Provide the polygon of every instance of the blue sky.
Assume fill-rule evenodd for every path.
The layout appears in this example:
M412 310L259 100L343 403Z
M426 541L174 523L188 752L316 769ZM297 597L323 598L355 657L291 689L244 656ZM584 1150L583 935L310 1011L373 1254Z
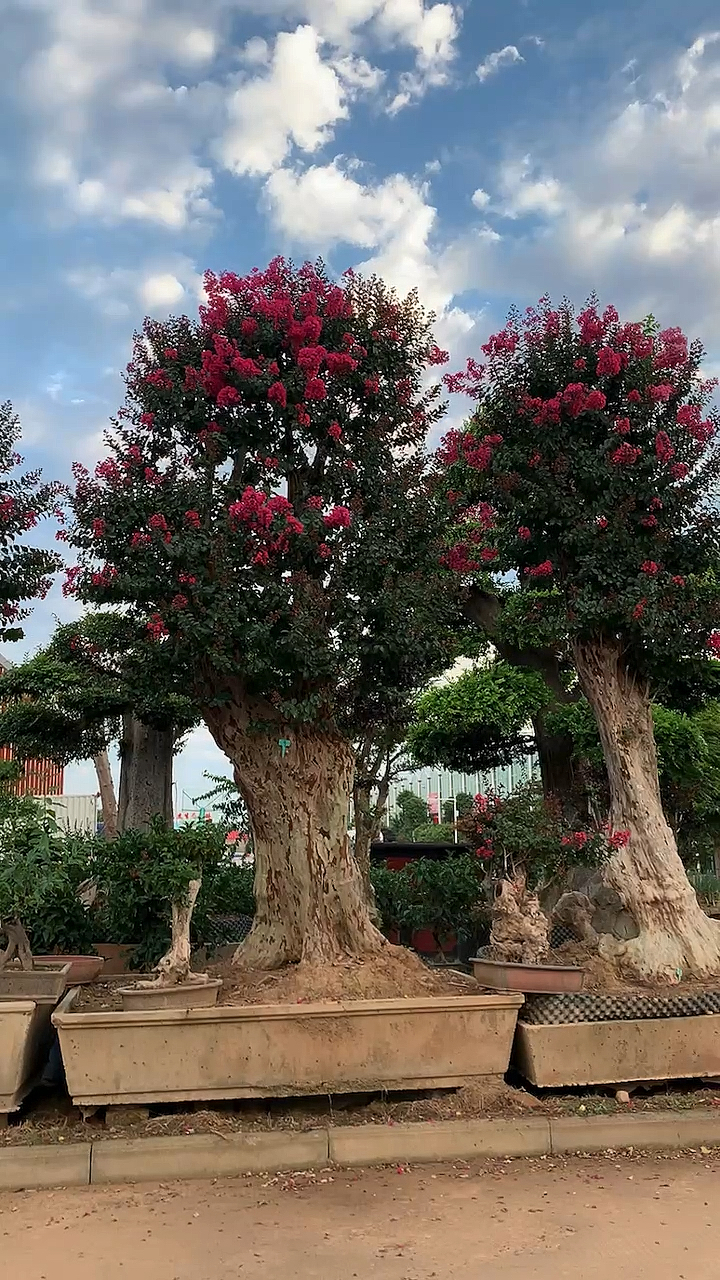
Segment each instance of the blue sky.
M25 457L64 479L74 458L93 464L102 454L102 428L122 399L121 378L133 330L145 315L196 309L206 267L244 271L280 252L299 258L321 254L338 272L351 264L378 271L404 291L414 286L438 317L438 337L458 361L476 349L513 301L525 305L547 291L581 300L593 289L633 319L649 312L704 339L712 367L720 366L720 24L716 0L462 0L10 0L0 0L4 42L0 58L0 166L3 272L0 287L0 397L12 399L23 419ZM204 768L228 769L202 730L177 761L178 791L198 792ZM56 590L28 621L26 641L6 649L15 661L47 639L55 616L70 617L72 607ZM95 790L91 769L73 766L67 788Z

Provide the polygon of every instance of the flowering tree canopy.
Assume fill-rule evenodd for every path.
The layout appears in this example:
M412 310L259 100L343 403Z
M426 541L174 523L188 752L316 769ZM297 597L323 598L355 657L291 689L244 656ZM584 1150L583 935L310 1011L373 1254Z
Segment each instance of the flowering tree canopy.
M57 509L61 486L54 484L41 484L39 471L17 475L13 474L23 460L15 449L21 433L19 421L8 402L0 405L0 639L11 641L21 639L24 633L18 623L30 613L24 602L44 596L50 588L52 576L62 564L60 558L51 551L30 546L23 541L24 534L37 525L39 519Z
M467 429L446 435L441 452L457 534L445 558L458 571L516 572L520 588L515 619L583 639L606 633L623 637L628 660L636 671L652 676L670 656L685 659L720 647L720 579L720 530L712 502L720 472L717 411L707 406L715 383L700 378L702 348L674 328L659 332L655 323L621 324L612 306L600 316L591 304L576 319L567 303L555 311L545 299L536 310L509 319L508 327L485 344L486 364L446 379L453 389L467 388L479 402Z
M77 467L72 540L81 557L68 586L87 601L122 604L149 617L148 633L187 667L210 730L235 764L237 780L253 814L260 880L265 868L261 822L280 820L259 792L270 773L283 781L274 794L285 817L266 843L288 844L282 788L296 786L304 797L324 790L334 814L311 814L293 875L307 877L307 842L318 848L317 828L331 832L332 859L346 860L347 787L352 775L352 741L366 724L387 717L451 653L449 576L438 561L436 533L425 499L425 433L441 416L438 385L426 385L426 371L447 358L432 342L430 324L413 294L402 302L377 279L333 282L320 264L296 269L281 259L245 277L207 274L199 320L146 321L127 373L128 395L110 438L110 454L91 475ZM254 936L263 935L263 963L295 957L315 944L300 909L294 911L293 939L269 942L262 889ZM354 946L336 902L334 936L346 930L340 951Z
M699 913L661 809L648 685L670 661L699 666L720 646L720 530L714 505L720 468L717 412L708 406L714 383L701 378L702 348L675 329L660 330L653 320L623 324L612 306L601 314L592 302L576 317L568 303L554 310L546 298L522 317L512 314L505 329L484 345L485 365L470 361L465 372L445 379L450 390L468 392L478 403L467 429L446 435L439 455L453 532L444 561L464 577L513 574L503 625L518 636L569 641L575 667L598 721L611 792L611 828L631 831L628 847L611 860L609 874L639 922L640 936L625 946L625 958L645 974L674 976L686 969L705 974L720 968L720 934Z

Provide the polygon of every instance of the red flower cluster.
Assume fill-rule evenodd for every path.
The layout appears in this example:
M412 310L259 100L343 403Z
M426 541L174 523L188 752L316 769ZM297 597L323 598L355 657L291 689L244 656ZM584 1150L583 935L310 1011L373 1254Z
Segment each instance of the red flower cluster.
M536 578L551 577L554 571L552 563L549 559L534 567L530 568L526 571L529 577Z
M610 454L610 461L613 466L630 466L634 464L642 454L642 449L638 446L634 446L623 440L623 443Z
M323 522L326 527L331 528L345 528L349 527L352 521L352 515L350 509L344 506L339 505L332 508L330 512L323 517Z
M666 432L661 431L656 434L655 441L655 450L657 458L663 462L668 462L675 456L675 450Z
M623 365L627 363L627 357L620 354L609 347L605 347L600 349L598 353L597 370L597 376L615 376L621 372Z
M649 396L652 402L667 402L676 389L670 384L658 384L649 387Z
M659 571L660 566L655 562L651 560L646 560L640 565L641 572L649 576L655 576Z
M618 850L627 846L629 842L631 834L630 830L626 829L613 832L609 835L608 844L612 850Z
M154 640L160 640L169 634L169 633L161 614L155 612L151 615L147 625L147 630Z

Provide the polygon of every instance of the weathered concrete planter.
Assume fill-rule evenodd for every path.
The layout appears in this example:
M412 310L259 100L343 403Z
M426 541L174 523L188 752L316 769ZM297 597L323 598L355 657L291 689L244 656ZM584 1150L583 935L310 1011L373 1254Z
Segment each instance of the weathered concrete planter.
M69 972L66 979L66 987L95 982L98 977L105 963L104 959L100 956L82 955L77 954L60 956L55 955L41 956L34 956L34 964L40 968L56 968L58 964L69 964Z
M513 1064L528 1081L539 1087L562 1087L578 1085L623 1084L638 1081L708 1078L720 1075L720 1014L672 1018L553 1024L518 1024L513 1052Z
M55 1003L60 999L67 985L71 965L61 958L53 963L29 970L9 968L0 971L0 1000L17 1000L52 999Z
M59 1036L69 1090L77 1106L299 1095L459 1086L487 1075L501 1075L507 1070L518 1011L524 999L518 995L425 998L299 1005L254 1006L138 1012L71 1012L75 993L70 991L53 1017Z
M0 1114L6 1114L18 1109L26 1095L38 1080L45 1062L52 1038L51 1015L56 1002L54 997L36 1001L24 1000L0 1000Z
M525 993L543 993L548 994L574 992L582 989L585 971L581 968L551 965L532 965L502 961L496 961L479 956L471 959L474 978L480 985L503 991L519 991Z
M168 987L140 987L118 988L118 994L122 997L123 1011L206 1008L216 1005L222 983L222 979L212 979L205 982L187 982Z

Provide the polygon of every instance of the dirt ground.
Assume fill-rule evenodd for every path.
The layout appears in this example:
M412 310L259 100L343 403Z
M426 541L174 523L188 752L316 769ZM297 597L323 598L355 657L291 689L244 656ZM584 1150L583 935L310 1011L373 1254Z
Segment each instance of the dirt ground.
M242 1280L478 1280L662 1280L718 1280L717 1200L720 1151L691 1154L512 1161L359 1171L337 1170L207 1182L0 1194L0 1248L4 1274L30 1280Z

